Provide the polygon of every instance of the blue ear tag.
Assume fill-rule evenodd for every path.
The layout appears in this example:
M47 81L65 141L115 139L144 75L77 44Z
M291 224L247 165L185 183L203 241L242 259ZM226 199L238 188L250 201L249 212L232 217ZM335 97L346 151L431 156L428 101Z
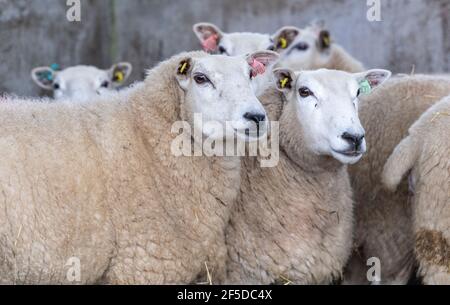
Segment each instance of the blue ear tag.
M53 71L57 71L60 70L60 65L55 63L53 63L50 67Z
M364 80L359 83L360 89L360 93L363 94L370 94L372 90L372 88L368 80Z

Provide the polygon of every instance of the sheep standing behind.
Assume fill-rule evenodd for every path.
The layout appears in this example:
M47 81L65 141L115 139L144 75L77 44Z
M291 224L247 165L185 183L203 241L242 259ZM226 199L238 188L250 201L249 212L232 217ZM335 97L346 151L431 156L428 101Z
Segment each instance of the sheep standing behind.
M280 29L274 35L247 32L225 33L212 23L199 23L194 25L193 30L200 42L204 51L214 54L220 54L232 56L246 54L260 50L269 49L274 51L280 54L280 59L270 70L274 67L283 67L298 71L303 70L313 70L323 68L334 70L338 70L353 73L361 72L365 70L363 65L355 59L340 46L332 41L329 31L324 27L322 23L314 23L303 30L293 26L286 26ZM257 77L254 84L257 96L262 95L271 86L273 79L269 73Z
M313 70L323 68L333 70L338 70L353 73L361 72L365 70L363 64L350 55L344 48L333 41L329 31L322 24L313 24L308 27L301 29L296 37L285 49L280 52L280 59L277 66L281 67L285 67L296 70Z
M163 63L149 72L145 82L125 91L86 104L60 103L7 102L0 105L0 153L0 273L0 283L33 284L85 283L150 284L188 283L206 279L206 266L213 272L221 272L226 258L224 231L239 189L240 177L240 160L236 157L179 157L174 154L172 144L179 136L172 132L173 124L182 120L195 127L193 114L197 112L216 122L235 121L244 130L251 126L249 113L264 118L264 110L251 89L249 62L256 60L267 63L276 59L276 54L269 52L252 54L246 57L209 56L202 52L183 53ZM77 267L81 267L78 279L65 274ZM216 135L205 125L198 127L201 134ZM191 132L182 134L186 143L192 143ZM224 135L233 137L235 128ZM202 144L196 140L193 145Z
M280 162L275 168L261 168L255 158L244 158L240 197L232 214L226 237L229 254L226 282L230 284L263 284L284 283L307 284L328 284L340 278L352 248L353 205L351 188L346 164L358 162L365 150L364 130L359 121L357 112L358 104L358 83L367 79L375 87L382 84L391 74L386 70L374 70L358 74L350 74L345 72L324 70L295 73L289 70L274 70L277 87L284 95L272 89L260 98L271 120L280 121Z
M345 275L345 283L368 284L367 275L367 260L373 257L379 258L381 263L381 284L406 284L410 278L414 267L412 220L411 209L408 199L408 186L403 183L395 194L384 191L381 180L381 174L388 158L400 141L405 137L410 126L431 106L450 93L450 79L443 77L415 75L394 78L373 94L361 100L360 116L367 133L368 153L357 165L350 167L350 174L357 204L355 208L356 223L355 236L355 250Z
M67 68L61 71L56 67L39 67L32 70L31 77L36 84L43 89L52 91L53 95L56 100L72 99L76 101L88 101L94 98L98 95L105 92L112 91L121 86L123 86L131 74L132 70L132 65L128 63L124 62L113 65L109 70L102 70L92 66L78 66Z
M193 31L199 40L204 51L214 54L220 54L230 56L244 55L261 50L271 50L280 53L292 43L299 33L300 29L290 26L284 27L279 30L273 35L256 33L244 32L226 33L213 24L209 23L198 23L193 26ZM254 83L255 91L258 96L263 95L273 80L271 72L266 74L257 76ZM269 66L270 71L274 66Z
M450 285L450 144L449 140L450 134L450 97L447 97L429 109L409 130L409 135L397 147L387 161L383 174L383 182L390 190L395 191L405 176L410 172L410 188L413 193L413 201L412 206L413 214L414 250L420 265L419 272L425 284L434 285L438 284Z

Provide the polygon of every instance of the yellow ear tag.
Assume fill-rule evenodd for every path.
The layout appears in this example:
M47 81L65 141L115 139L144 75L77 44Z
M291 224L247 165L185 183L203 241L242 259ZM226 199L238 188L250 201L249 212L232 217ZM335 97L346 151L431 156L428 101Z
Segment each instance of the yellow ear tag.
M121 83L119 82L123 82L124 78L124 73L120 71L117 71L114 75L115 81Z
M331 43L330 38L329 36L325 36L324 38L323 36L323 41L325 46L328 47L329 47Z
M288 45L288 43L286 39L282 37L279 39L280 46L282 49L286 49Z
M188 66L188 64L189 63L185 62L180 66L179 73L181 74L185 74L186 70Z
M284 79L280 81L281 88L284 89L286 86L289 80L289 78L284 78Z

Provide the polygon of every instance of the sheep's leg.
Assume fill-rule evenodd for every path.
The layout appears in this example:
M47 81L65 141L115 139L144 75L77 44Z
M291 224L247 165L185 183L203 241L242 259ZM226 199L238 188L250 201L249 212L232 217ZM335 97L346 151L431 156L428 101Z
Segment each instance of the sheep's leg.
M408 283L414 270L415 265L414 254L414 243L412 223L412 213L411 202L404 200L399 194L399 198L389 199L385 192L380 192L376 200L370 203L371 208L364 207L362 203L357 211L357 219L359 220L356 231L358 235L355 240L358 251L353 255L360 257L355 261L361 261L356 267L349 264L344 276L344 284L371 284L367 278L367 273L371 266L367 266L367 263L370 258L379 258L381 266L381 280L380 284L391 285L389 284L403 285ZM351 258L350 263L354 262L356 258Z

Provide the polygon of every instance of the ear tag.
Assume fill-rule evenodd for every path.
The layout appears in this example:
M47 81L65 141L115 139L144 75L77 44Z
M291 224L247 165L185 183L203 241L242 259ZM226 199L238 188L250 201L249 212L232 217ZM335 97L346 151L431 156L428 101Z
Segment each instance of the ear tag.
M216 50L217 48L217 43L218 37L215 33L214 35L212 35L207 39L202 42L202 46L204 51L207 52L212 52Z
M115 81L120 83L123 82L124 78L124 73L121 71L117 71L114 75L114 79Z
M288 43L286 39L286 38L281 37L279 40L279 45L282 49L286 49L288 45Z
M372 88L368 80L365 80L359 83L360 87L360 92L363 94L370 94L372 90Z
M51 72L47 71L43 72L38 73L38 78L42 80L53 81L53 76Z
M183 61L180 65L178 71L179 74L182 75L186 75L187 73L188 68L189 70L189 65L188 61Z
M60 69L60 65L55 63L54 63L49 67L54 71L59 71Z
M327 48L331 45L331 41L329 36L324 36L323 39L324 46Z
M282 80L280 80L280 87L283 89L285 89L287 85L287 83L288 83L290 79L287 77Z
M251 61L250 65L253 69L252 76L255 77L258 75L263 74L266 72L266 68L264 64L253 58L252 63Z
M319 41L320 47L324 49L328 49L331 45L331 37L329 32L324 30L319 33Z

